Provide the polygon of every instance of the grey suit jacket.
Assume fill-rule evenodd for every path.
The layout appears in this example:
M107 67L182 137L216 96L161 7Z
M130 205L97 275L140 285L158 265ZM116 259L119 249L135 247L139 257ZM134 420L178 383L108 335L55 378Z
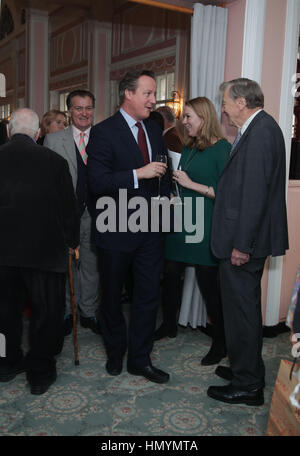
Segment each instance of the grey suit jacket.
M219 179L213 214L211 246L215 257L222 259L231 257L231 253L234 247L242 252L250 254L254 258L261 258L269 255L276 256L283 255L288 247L288 237L285 195L286 181L285 154L285 145L282 133L278 125L273 118L264 111L260 111L251 122L233 151Z
M68 161L70 174L71 174L74 189L76 192L77 178L77 163L75 143L74 141L73 134L72 126L70 126L66 129L53 133L47 134L44 140L44 146L48 147L56 152Z

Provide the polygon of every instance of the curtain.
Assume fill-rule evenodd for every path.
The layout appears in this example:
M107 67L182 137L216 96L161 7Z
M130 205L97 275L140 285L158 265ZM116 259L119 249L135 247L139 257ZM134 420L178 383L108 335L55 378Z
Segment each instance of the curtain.
M194 6L194 14L192 18L191 41L190 87L190 98L201 96L205 96L213 102L219 114L221 113L221 101L219 95L219 85L223 82L225 62L226 40L228 13L227 9L209 5L205 6L196 2Z

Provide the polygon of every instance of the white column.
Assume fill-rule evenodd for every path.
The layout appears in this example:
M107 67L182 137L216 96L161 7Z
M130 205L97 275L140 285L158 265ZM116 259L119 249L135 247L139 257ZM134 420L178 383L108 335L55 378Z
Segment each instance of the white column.
M247 0L246 3L244 32L243 49L242 72L242 76L256 81L260 84L261 78L264 38L265 17L266 5L266 0Z
M300 5L299 0L287 0L286 22L284 51L281 90L280 107L279 124L284 134L286 150L286 192L288 189L288 182L291 142L291 130L294 102L292 91L294 83L292 77L296 72L298 48L300 13ZM276 257L270 259L270 267L268 279L266 314L266 318L265 325L272 326L277 324L279 320L280 300L281 295L282 275L283 257Z
M49 104L49 39L48 35L49 27L48 12L34 9L27 9L26 28L26 105L37 112L40 117L48 110Z

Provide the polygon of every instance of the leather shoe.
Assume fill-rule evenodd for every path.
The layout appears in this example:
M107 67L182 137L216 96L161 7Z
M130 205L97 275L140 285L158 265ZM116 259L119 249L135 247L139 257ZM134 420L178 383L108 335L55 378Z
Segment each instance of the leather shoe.
M121 374L122 370L122 360L115 360L110 358L110 359L107 360L106 365L105 367L108 374L114 376Z
M232 371L230 367L220 365L216 368L215 373L215 374L221 378L226 380L231 381L233 377Z
M13 366L1 366L0 369L0 382L7 382L14 379L18 374L25 372L25 367L23 358L19 363Z
M229 385L223 386L211 386L208 388L207 395L212 398L219 401L232 404L245 404L251 406L259 406L264 404L263 388L258 388L251 391L247 391L241 390L230 383Z
M154 340L156 341L166 337L173 338L175 338L177 335L177 327L170 329L164 324L163 324L155 331L154 336Z
M35 378L28 376L28 380L30 387L31 394L37 395L41 395L45 393L49 388L56 380L57 376L56 372L46 378L42 379Z
M169 374L166 373L159 369L158 369L151 365L146 365L148 366L138 367L133 367L127 366L127 370L131 375L142 376L149 380L150 381L157 383L164 383L168 382L169 378Z
M209 351L206 356L203 357L201 361L201 365L207 366L217 364L225 357L226 357L226 351L223 346L215 345L217 344L212 344L212 345Z
M95 334L100 334L100 332L99 321L95 318L97 317L86 317L80 316L80 323L82 327L91 329Z

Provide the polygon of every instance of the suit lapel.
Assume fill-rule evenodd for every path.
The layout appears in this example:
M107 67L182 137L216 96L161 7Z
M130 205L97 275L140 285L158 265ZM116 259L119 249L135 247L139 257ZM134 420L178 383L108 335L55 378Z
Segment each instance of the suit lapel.
M232 153L230 158L234 157L240 148L243 144L243 143L246 139L249 133L255 126L255 125L260 118L264 113L264 111L262 111L256 115L241 137L238 143L234 149Z
M133 159L134 163L136 163L136 167L141 167L145 165L142 154L134 137L126 121L120 112L117 112L114 117L115 123L116 121L116 126L119 131L121 138L121 143L124 147L124 150L130 151L130 155Z
M157 150L157 148L155 142L155 138L153 134L153 132L151 128L151 123L149 122L144 122L145 127L147 131L148 136L150 143L152 151L152 160L150 161L155 161L156 157L154 155L155 152L153 151Z
M72 163L73 168L76 170L76 176L77 174L77 162L76 153L75 142L74 142L72 126L70 126L64 131L63 140L63 145L65 152L65 153L68 158L69 163Z
M232 152L223 171L221 175L225 172L227 168L230 164L232 160L237 154L243 145L252 129L253 129L258 121L265 113L262 109L262 111L256 115L246 130L242 135L238 143Z

